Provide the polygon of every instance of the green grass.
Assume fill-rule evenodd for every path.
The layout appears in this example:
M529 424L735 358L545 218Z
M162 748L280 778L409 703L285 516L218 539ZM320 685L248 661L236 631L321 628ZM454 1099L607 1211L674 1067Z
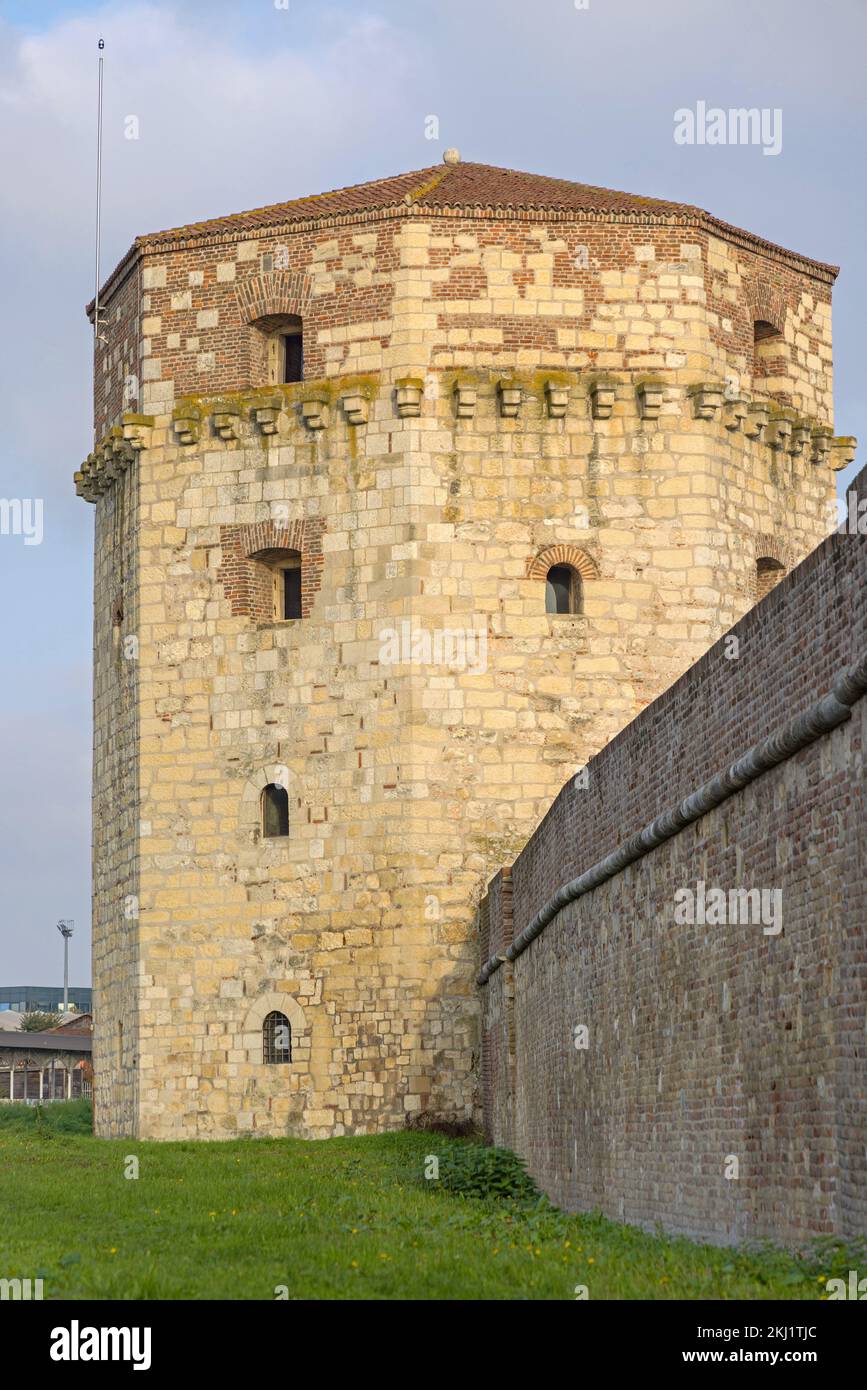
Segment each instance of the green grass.
M830 1243L796 1257L766 1248L734 1251L646 1234L595 1215L568 1216L552 1208L523 1178L516 1160L437 1134L409 1132L315 1142L285 1139L163 1144L93 1139L87 1105L78 1102L44 1107L0 1106L0 1278L43 1278L46 1298L167 1299L273 1299L277 1286L287 1285L289 1299L574 1299L576 1285L587 1285L591 1299L821 1298L824 1276L845 1275L859 1254ZM425 1158L432 1153L440 1157L441 1181L424 1180ZM126 1155L139 1157L139 1179L124 1177ZM480 1197L462 1193L493 1188L503 1195Z

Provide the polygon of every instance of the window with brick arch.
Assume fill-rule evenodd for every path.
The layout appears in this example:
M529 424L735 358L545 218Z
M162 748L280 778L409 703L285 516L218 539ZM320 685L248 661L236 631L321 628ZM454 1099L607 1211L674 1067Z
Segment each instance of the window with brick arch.
M768 320L757 319L754 324L753 375L757 378L764 378L785 373L786 365L786 352L784 336L781 330Z
M289 832L288 819L288 794L286 789L276 784L269 784L263 790L261 798L261 826L263 838L278 838L287 837Z
M288 1019L282 1012L272 1011L266 1017L263 1024L263 1062L267 1064L289 1064L292 1060L292 1030Z
M275 314L259 319L252 325L258 335L260 367L257 371L261 384L274 385L303 381L304 349L303 322L299 316Z
M581 610L582 595L581 578L577 571L569 565L554 565L548 570L545 588L545 611L549 614L578 614Z
M298 550L270 549L249 557L262 567L263 577L269 586L273 608L273 619L279 621L296 620L302 618L302 556Z
M755 580L757 601L761 599L773 589L785 575L786 571L785 566L777 559L770 557L759 557L756 562L756 575Z

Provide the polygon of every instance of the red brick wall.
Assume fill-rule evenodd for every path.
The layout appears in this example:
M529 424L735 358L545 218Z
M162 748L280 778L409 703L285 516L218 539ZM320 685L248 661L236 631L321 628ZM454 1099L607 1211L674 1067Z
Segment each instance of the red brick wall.
M524 1153L542 1186L567 1208L600 1208L617 1218L724 1241L764 1236L791 1243L821 1233L863 1234L867 1215L867 1105L864 1003L867 984L867 820L864 791L867 699L859 700L849 721L814 742L603 885L562 910L515 961L513 1018L504 1004L506 967L482 987L484 1112L493 1138ZM822 698L839 672L867 653L867 537L835 533L590 763L587 788L568 784L511 869L515 937L555 892L767 735ZM675 893L697 883L782 890L783 929L776 937L754 924L688 925L674 919ZM488 956L513 928L501 920L503 893L494 885L482 907ZM514 1094L503 1095L509 1070L501 1061L512 1029ZM576 1050L571 1032L576 1023L589 1027L589 1048ZM739 1158L739 1180L723 1177L728 1155ZM727 657L733 635L740 642L737 658ZM867 471L854 485L867 498Z
M112 366L110 386L106 389L98 359L96 402L97 436L101 436L121 414L122 364L136 358L138 322L160 321L153 333L140 330L150 349L140 368L154 380L173 381L175 394L216 393L265 384L263 338L250 325L255 318L279 313L302 315L305 329L305 379L341 374L355 326L383 325L374 337L382 351L393 345L389 324L400 260L398 239L407 219L395 214L368 214L347 225L308 225L307 229L255 237L250 258L237 261L233 279L219 279L218 265L234 262L244 237L217 236L144 246L142 263L116 288L109 284L106 320ZM430 343L432 367L448 356L447 331L501 329L503 342L490 345L491 355L510 367L523 349L540 349L561 360L559 332L575 329L580 346L607 297L605 272L636 269L636 247L654 246L657 262L680 263L685 242L702 250L694 270L704 289L709 338L735 370L753 372L753 320L764 317L778 323L807 293L817 302L830 304L831 286L823 272L811 273L784 255L756 254L746 240L730 248L741 267L737 289L711 262L708 249L718 241L696 227L567 221L539 214L531 218L449 216L431 219L436 238L429 265L448 274L434 281L427 309L442 305L440 341ZM461 238L476 238L482 248L509 252L515 295L521 301L535 281L540 226L566 245L556 256L553 287L556 297L578 289L584 293L574 312L547 313L544 302L536 302L533 314L456 313L455 304L489 298L488 274L482 266L462 264ZM631 316L611 320L605 368L614 368L609 352L620 353L624 369L657 371L665 340L676 351L683 323L660 327L652 348L625 347ZM323 330L347 330L341 355L326 358ZM692 302L685 289L665 304L667 316ZM829 347L807 334L806 348L815 358ZM141 271L165 273L165 284L144 283ZM595 366L600 349L587 345L585 365ZM358 236L374 237L376 245L360 254ZM784 344L780 361L788 370L791 348ZM313 292L313 277L325 277L325 286ZM791 392L777 389L776 397L787 404ZM813 376L830 372L829 359ZM368 267L360 278L357 274L362 259Z
M142 385L140 314L142 293L140 264L133 264L100 310L99 333L107 341L94 343L94 412L95 437L98 442L125 411L141 411Z
M272 575L266 565L252 558L261 552L274 550L297 551L301 557L302 619L311 616L315 597L321 587L323 566L322 539L326 522L320 518L306 518L283 525L274 522L220 527L223 561L218 574L226 596L230 600L233 616L249 616L259 621L271 621L275 619Z

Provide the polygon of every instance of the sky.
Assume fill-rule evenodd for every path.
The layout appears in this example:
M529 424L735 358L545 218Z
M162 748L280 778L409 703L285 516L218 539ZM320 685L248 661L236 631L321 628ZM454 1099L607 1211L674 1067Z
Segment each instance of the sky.
M864 53L867 49L867 2L860 0L473 0L206 0L91 6L66 0L0 0L0 268L2 280L0 496L42 503L42 538L0 533L2 676L0 683L0 984L62 982L62 944L56 920L75 919L69 971L73 984L89 984L92 551L93 509L73 495L72 474L91 447L89 327L83 309L93 292L98 38L106 41L102 269L107 274L138 234L434 164L451 145L465 158L690 203L780 244L842 267L834 295L836 432L867 438L867 390L859 346L867 306ZM760 146L676 144L674 112L709 105L781 111L782 149L766 156ZM855 465L840 476L842 487L866 461L860 447ZM134 115L139 138L127 139Z

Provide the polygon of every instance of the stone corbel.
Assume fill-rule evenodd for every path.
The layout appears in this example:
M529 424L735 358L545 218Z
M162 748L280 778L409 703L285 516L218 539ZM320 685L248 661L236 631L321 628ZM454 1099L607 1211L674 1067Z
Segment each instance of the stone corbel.
M95 452L95 461L94 472L97 479L106 487L117 478L122 470L119 465L115 463L111 438L102 441Z
M788 451L794 458L803 454L809 443L810 439L811 429L809 421L802 419L794 419L792 427L792 431L788 447Z
M769 406L763 402L753 402L748 405L745 426L745 434L751 439L761 442L769 417Z
M500 406L500 415L505 418L516 418L519 414L523 398L523 392L521 386L507 379L501 379L497 384Z
M283 407L283 400L278 394L258 399L251 408L251 418L259 428L262 434L267 436L276 434L279 415Z
M731 398L724 398L722 406L722 421L726 429L733 432L741 430L747 415L748 402L745 398L738 396Z
M95 451L88 455L85 465L89 487L94 495L94 499L106 491L107 485L103 476L98 455Z
M455 410L456 418L463 419L474 417L477 404L477 386L467 383L456 382L453 388L455 403Z
M131 449L136 453L149 446L150 434L154 424L154 417L150 415L125 414L122 419L123 438Z
M83 470L76 470L73 476L76 495L89 503L96 500L85 477Z
M369 415L369 402L362 393L349 393L341 397L341 403L348 422L351 426L357 426L367 423Z
M636 388L639 405L639 413L642 419L655 420L659 418L664 398L665 383L651 381L638 383Z
M310 430L317 431L327 427L329 420L329 408L327 400L324 396L312 395L302 399L300 405L301 415L305 424Z
M424 389L423 379L408 377L398 379L395 383L395 396L397 413L402 418L412 418L421 416L421 405Z
M821 426L812 430L811 441L811 452L810 457L813 464L819 466L824 466L828 464L833 438L832 430L826 426Z
M95 456L92 452L83 462L80 470L75 473L74 477L77 494L89 502L95 503L102 490L96 481L95 472L96 461Z
M830 462L832 470L839 471L854 461L857 449L857 438L850 436L840 436L831 438L830 453Z
M196 409L180 406L174 409L172 419L173 429L181 445L189 445L199 442L200 414Z
M566 416L570 393L570 387L552 380L545 380L545 393L549 418L561 419Z
M614 383L597 381L591 384L590 391L591 415L597 419L607 419L611 417L616 396L616 387Z
M135 452L127 441L121 439L113 441L112 450L112 462L115 469L116 476L122 475L131 467L137 457Z
M765 440L774 451L787 450L791 439L793 424L793 417L785 412L775 413L770 419Z
M213 409L213 423L215 433L222 439L226 441L236 440L240 438L240 412L236 405L223 402Z
M722 408L724 397L724 385L717 383L700 383L690 387L688 393L692 400L695 417L710 421L715 419Z

